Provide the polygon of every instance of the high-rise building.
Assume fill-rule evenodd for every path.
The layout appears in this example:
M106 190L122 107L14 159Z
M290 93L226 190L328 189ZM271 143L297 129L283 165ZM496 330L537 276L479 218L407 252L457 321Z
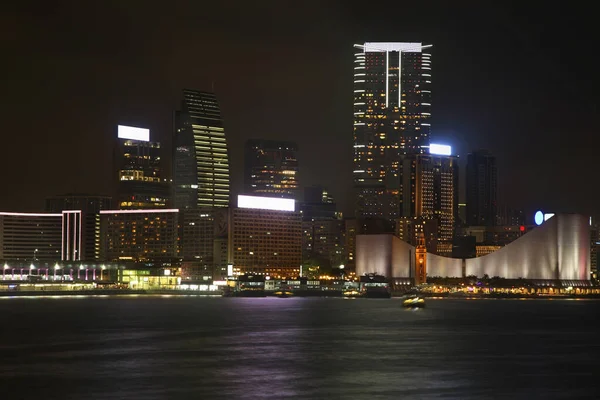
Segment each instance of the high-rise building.
M253 196L238 196L238 207L231 209L231 220L229 234L229 258L233 265L233 273L237 275L250 274L257 274L275 277L296 277L300 275L300 267L302 260L302 222L300 213L295 210L295 202L291 199L283 199Z
M496 158L486 150L479 150L468 154L466 174L466 205L467 209L466 222L468 226L496 226L498 214L497 205L497 177Z
M425 229L427 220L433 219L437 221L437 249L429 249L437 253L442 246L450 251L455 229L455 222L458 212L458 161L456 156L436 154L412 154L404 157L402 168L402 214L404 219L421 218L420 225ZM423 231L415 234L427 233Z
M169 194L169 185L162 175L161 170L161 147L159 142L150 142L148 129L118 125L117 142L114 161L115 165L117 182L117 206L121 209L134 209L163 208L167 206Z
M287 141L281 141L257 139L251 139L246 142L245 147L245 187L246 193L253 194L260 196L267 196L297 199L299 190L298 181L298 158L297 160L298 147L296 143Z
M203 207L229 207L230 193L230 169L227 143L219 106L215 94L201 91L184 89L181 110L175 112L174 119L173 191L174 199L174 206L179 209Z
M299 209L302 215L304 221L331 219L338 219L341 217L341 213L337 212L336 205L333 198L324 187L315 185L315 186L304 187L304 201L299 203Z
M227 277L227 252L229 212L229 208L219 207L202 207L204 208L184 209L180 211L181 250L180 254L183 261L182 270L187 278L191 279L202 280L208 277L212 279L219 280Z
M344 248L345 226L341 213L336 211L336 205L333 198L323 186L310 186L304 188L304 201L298 205L302 216L303 248L302 246L303 266L311 268L317 266L322 267L321 271L327 271L328 267L337 267L341 264L345 264L346 256Z
M48 198L46 200L46 211L50 213L60 213L64 211L72 211L77 210L81 212L81 225L82 240L79 258L83 261L96 261L100 260L100 210L111 210L112 198L107 196L103 196L83 194L67 194Z
M401 156L405 154L426 153L429 146L431 106L431 55L421 43L392 43L382 42L357 45L354 60L354 168L353 175L357 198L357 218L383 218L391 221L400 216L400 201L401 191L399 175Z
M505 226L515 226L526 225L525 216L525 212L521 209L517 209L509 207L504 205L497 207L497 221L496 225Z

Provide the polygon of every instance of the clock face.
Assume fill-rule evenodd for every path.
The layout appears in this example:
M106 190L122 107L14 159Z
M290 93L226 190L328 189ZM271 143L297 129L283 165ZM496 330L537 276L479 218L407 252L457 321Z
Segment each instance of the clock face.
M534 219L535 222L537 226L541 225L544 221L544 215L542 211L537 211L535 214Z

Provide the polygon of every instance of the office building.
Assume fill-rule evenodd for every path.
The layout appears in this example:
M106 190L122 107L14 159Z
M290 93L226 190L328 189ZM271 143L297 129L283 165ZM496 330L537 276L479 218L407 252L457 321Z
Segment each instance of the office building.
M427 224L427 220L435 220L437 227L436 249L428 248L430 252L444 253L451 252L451 245L455 229L455 220L458 213L458 161L457 157L450 155L450 148L442 154L436 154L433 150L428 154L413 154L405 156L402 163L401 180L403 189L401 200L402 219L411 220L415 218L421 219L420 225L424 229ZM426 244L431 246L433 240L427 236L427 232L423 231L414 232L418 235L424 233Z
M63 245L62 227L63 213L24 213L0 212L0 260L16 260L36 262L41 261L61 261Z
M426 153L429 147L431 107L431 55L421 43L388 43L384 42L355 45L356 50L354 60L354 84L353 137L354 159L353 177L357 198L357 218L381 218L392 221L400 216L400 203L401 189L399 179L401 160L403 154Z
M356 261L356 236L361 233L358 220L354 218L345 218L344 221L344 241L345 263L346 269L351 271L355 271Z
M467 226L494 226L497 222L497 177L496 158L486 150L479 150L468 154L466 174L466 219Z
M79 256L82 261L100 261L100 217L99 212L102 210L108 210L112 209L112 198L108 196L104 196L84 194L67 194L52 197L46 199L46 211L50 213L61 213L64 211L81 211L81 222L82 242Z
M227 141L219 107L215 94L201 91L184 89L181 110L175 112L174 118L173 161L173 196L174 206L179 209L210 207L228 207L230 194L230 172Z
M254 274L266 275L273 277L299 277L302 258L302 221L300 213L295 210L295 200L287 199L239 195L238 200L238 207L231 210L230 216L231 220L229 234L229 260L233 263L233 275Z
M261 196L277 197L297 199L299 190L298 181L298 146L295 142L255 139L246 141L245 148L245 193Z
M336 204L333 198L324 187L315 185L315 186L304 187L304 202L299 203L298 207L302 215L303 221L330 219L337 219L341 218L341 213L337 212Z
M319 220L304 220L302 223L302 261L304 266L309 261L313 263L322 263L321 267L337 268L340 265L345 264L344 235L345 228L343 219L321 219Z
M186 278L194 280L204 280L208 279L221 280L227 277L227 267L228 263L227 256L229 209L221 207L208 207L204 208L185 209L180 211L180 226L181 238L180 255L183 261L182 270Z
M161 147L159 142L150 142L148 129L118 125L117 142L114 160L116 170L115 174L117 181L117 192L116 205L121 209L136 209L163 208L167 206L170 188L167 182L162 175L161 166Z
M497 225L504 226L517 226L526 225L524 210L512 208L507 206L499 206L497 213Z
M101 259L105 261L125 261L151 263L170 263L177 262L179 257L178 246L178 220L179 214L177 209L148 209L144 210L100 210L101 228Z

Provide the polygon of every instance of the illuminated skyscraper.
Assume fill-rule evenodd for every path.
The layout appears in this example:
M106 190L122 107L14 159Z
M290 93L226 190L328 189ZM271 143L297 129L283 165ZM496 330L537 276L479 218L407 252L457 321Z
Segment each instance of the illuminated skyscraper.
M173 191L174 195L174 206L179 209L203 207L229 207L229 200L230 182L228 149L220 111L216 96L212 93L186 89L183 92L182 110L175 112L174 121Z
M427 47L419 43L383 43L357 44L354 62L354 181L357 192L357 216L364 218L372 217L392 220L400 216L400 202L401 190L399 176L401 157L405 154L426 153L429 146L430 126L430 115L431 55L423 50Z
M245 188L246 192L262 196L270 196L297 199L299 189L298 182L298 162L297 158L298 148L297 144L292 142L256 139L247 140L245 147Z
M117 204L120 209L163 208L167 205L169 194L169 187L161 172L161 143L149 141L149 129L138 128L119 125L115 158L116 175L118 184L117 191Z
M458 212L458 159L454 156L442 154L408 154L403 160L401 174L403 191L401 199L402 213L401 224L412 221L421 228L413 230L415 235L424 234L429 250L437 253L451 252L451 244L454 234L455 222ZM412 242L415 238L406 236L405 240ZM431 227L435 227L431 235L427 234ZM432 248L431 243L435 243L436 249Z

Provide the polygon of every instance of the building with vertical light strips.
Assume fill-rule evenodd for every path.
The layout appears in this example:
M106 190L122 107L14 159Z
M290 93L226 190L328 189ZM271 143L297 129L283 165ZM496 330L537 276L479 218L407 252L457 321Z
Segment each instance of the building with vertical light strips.
M399 179L399 171L402 154L426 153L429 146L431 108L431 55L421 43L393 43L383 42L355 45L354 70L353 142L354 148L354 182L357 198L357 218L383 218L391 221L400 216L400 207L401 187Z
M185 89L183 93L182 109L174 114L173 194L173 203L176 208L183 209L202 207L228 207L230 194L230 173L227 141L219 107L215 94L201 91Z
M83 194L75 194L74 193L51 197L46 199L46 211L50 213L60 213L66 211L81 211L82 241L79 257L83 261L100 261L100 219L99 210L105 210L112 209L112 198L107 196Z
M28 213L0 212L0 260L25 261L38 262L63 260L64 261L80 261L82 256L82 212L78 210L70 210L59 213Z

